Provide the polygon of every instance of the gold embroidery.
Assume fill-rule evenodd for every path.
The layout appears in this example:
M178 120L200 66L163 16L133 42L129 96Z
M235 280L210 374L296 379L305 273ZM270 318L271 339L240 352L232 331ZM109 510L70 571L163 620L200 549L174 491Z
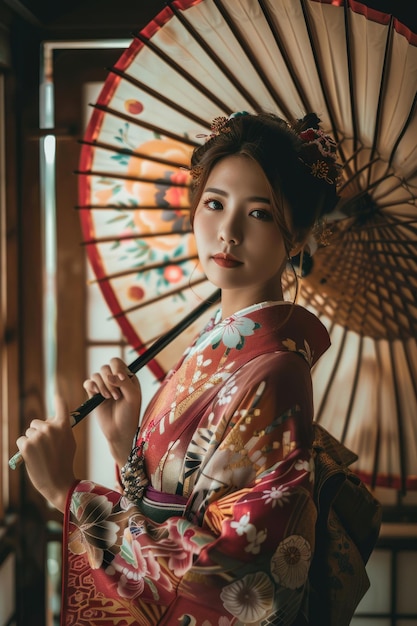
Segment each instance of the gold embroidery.
M291 440L291 431L285 431L283 434L282 440L283 452L283 458L285 458L294 450L296 446L296 442L293 440Z

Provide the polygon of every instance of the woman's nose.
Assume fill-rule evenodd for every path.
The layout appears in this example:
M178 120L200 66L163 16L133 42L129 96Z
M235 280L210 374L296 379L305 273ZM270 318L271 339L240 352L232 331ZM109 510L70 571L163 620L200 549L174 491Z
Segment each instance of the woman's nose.
M241 241L242 238L241 231L238 225L235 220L229 219L225 219L222 223L219 230L219 238L222 242L233 245L238 245Z

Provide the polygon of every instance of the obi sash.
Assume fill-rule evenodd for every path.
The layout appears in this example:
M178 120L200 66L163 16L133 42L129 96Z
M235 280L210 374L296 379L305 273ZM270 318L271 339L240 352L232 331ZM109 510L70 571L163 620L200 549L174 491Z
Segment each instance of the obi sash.
M165 493L159 491L148 485L145 490L142 499L136 502L136 503L143 515L158 523L162 523L171 517L182 517L186 508L187 498L180 495Z

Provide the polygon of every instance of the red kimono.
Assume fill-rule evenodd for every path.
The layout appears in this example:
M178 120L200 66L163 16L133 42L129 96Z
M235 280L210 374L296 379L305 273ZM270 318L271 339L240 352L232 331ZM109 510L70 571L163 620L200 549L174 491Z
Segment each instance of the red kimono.
M329 346L329 336L321 322L304 308L284 303L266 303L246 309L224 320L214 319L166 378L147 409L131 457L122 472L125 494L82 480L69 495L65 523L65 551L62 622L65 626L134 625L222 626L252 624L290 625L308 612L309 569L314 551L316 508L313 501L314 465L312 458L313 401L310 368Z

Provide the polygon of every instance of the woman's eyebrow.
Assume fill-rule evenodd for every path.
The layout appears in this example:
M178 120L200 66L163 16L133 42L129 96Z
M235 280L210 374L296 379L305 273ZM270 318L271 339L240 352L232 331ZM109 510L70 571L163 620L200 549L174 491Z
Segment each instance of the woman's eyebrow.
M225 196L228 196L228 194L226 191L216 188L210 187L204 189L204 192L216 193L217 194Z
M260 202L266 203L267 204L271 204L271 202L269 198L257 196L252 196L248 198L249 201Z
M251 196L247 198L247 200L255 202L262 202L267 204L271 204L271 203L270 199L266 197L256 196ZM215 193L223 196L226 197L229 195L226 191L216 188L211 187L205 189L204 192Z

